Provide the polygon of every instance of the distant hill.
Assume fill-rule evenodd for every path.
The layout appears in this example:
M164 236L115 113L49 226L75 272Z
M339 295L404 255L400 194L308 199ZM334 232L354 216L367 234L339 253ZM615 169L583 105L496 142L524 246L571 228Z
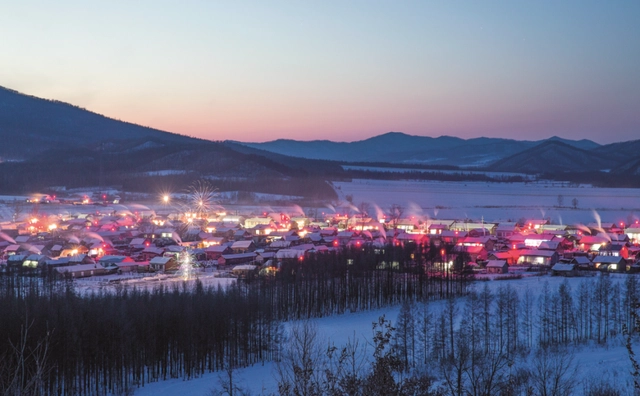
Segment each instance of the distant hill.
M195 139L190 137L162 131L106 117L63 102L47 100L23 94L0 86L0 157L11 159L23 159L43 151L65 145L88 145L111 140L150 138L169 142L182 143L191 142Z
M335 191L322 177L316 176L321 167L309 161L281 158L275 161L255 153L243 153L223 144L162 131L109 118L66 103L42 99L0 87L0 159L17 161L0 161L0 191L18 193L43 191L52 186L77 187L119 185L130 191L154 192L162 188L169 188L174 191L182 190L195 180L205 178L215 180L216 187L230 191L248 191L328 199L336 197ZM329 164L334 168L340 168L335 164Z
M484 138L464 139L447 136L443 136L435 138L409 135L398 132L390 132L369 139L353 142L333 142L325 140L309 141L299 141L282 139L263 143L249 143L235 142L250 147L289 156L339 161L366 162L421 163L419 164L470 166L478 167L490 164L519 152L526 150L546 141L558 141L580 149L590 150L601 146L596 143L588 140L574 141L553 137L544 141L521 141L509 139L491 138Z
M619 165L621 161L617 158L600 154L592 150L585 150L575 147L560 140L548 140L540 144L531 148L498 161L488 167L489 170L503 172L541 173L566 172L587 172L609 170Z

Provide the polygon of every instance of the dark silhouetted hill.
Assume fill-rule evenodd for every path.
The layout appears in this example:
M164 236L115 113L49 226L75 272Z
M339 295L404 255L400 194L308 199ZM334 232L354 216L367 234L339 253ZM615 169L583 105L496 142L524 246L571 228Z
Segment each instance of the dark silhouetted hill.
M354 162L380 162L440 165L473 166L478 167L485 166L512 155L538 145L541 141L537 142L495 138L484 138L464 139L447 136L443 136L435 138L409 135L398 132L391 132L368 139L354 142L333 142L325 140L307 141L301 141L281 139L263 143L237 143L251 147L289 156L307 158ZM587 140L574 141L553 137L547 141L559 141L581 149L589 150L599 147L597 143Z
M607 170L614 168L620 164L620 159L600 154L592 150L584 150L573 146L558 140L548 140L536 146L498 161L487 168L493 171L504 172L541 173L568 172L589 172Z
M111 140L150 138L167 142L184 143L195 140L190 137L167 132L109 118L72 105L67 103L43 99L23 94L0 86L0 142L0 157L12 159L23 159L46 150L64 145L89 145Z

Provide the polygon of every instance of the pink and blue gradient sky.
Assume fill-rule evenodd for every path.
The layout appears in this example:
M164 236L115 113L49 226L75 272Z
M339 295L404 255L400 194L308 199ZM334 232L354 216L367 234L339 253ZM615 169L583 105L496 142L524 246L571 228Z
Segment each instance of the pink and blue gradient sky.
M216 140L266 141L281 138L353 141L392 131L428 136L452 135L466 138L485 136L535 140L557 135L573 139L587 138L603 143L640 138L640 1L549 1L333 1L311 2L285 1L123 1L89 2L82 0L38 1L8 1L0 6L0 85L32 95L65 101L108 116L169 131Z

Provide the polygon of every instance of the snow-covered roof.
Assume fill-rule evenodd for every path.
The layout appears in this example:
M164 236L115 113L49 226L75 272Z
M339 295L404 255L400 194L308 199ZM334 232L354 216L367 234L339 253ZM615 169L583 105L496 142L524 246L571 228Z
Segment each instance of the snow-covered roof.
M486 265L486 268L503 268L508 263L504 260L489 260Z
M556 263L551 269L553 271L566 272L575 270L575 264L560 263Z

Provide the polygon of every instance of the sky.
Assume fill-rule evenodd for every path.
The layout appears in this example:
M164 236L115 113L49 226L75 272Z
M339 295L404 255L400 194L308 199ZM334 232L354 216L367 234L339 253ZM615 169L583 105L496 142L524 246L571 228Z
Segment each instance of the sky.
M495 137L536 140L556 135L571 139L590 139L600 143L640 139L640 1L543 1L374 1L225 1L203 0L167 1L157 0L88 2L84 0L32 1L0 1L0 85L27 94L64 101L107 116L173 132L214 140L265 141L278 139L354 141L393 131L422 136Z

